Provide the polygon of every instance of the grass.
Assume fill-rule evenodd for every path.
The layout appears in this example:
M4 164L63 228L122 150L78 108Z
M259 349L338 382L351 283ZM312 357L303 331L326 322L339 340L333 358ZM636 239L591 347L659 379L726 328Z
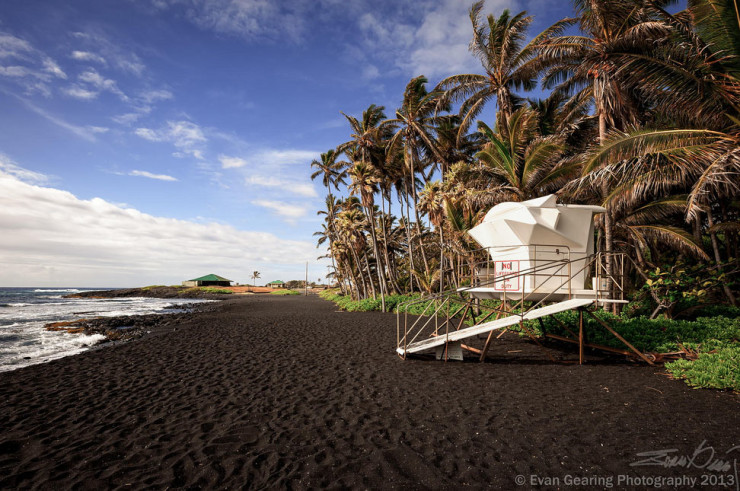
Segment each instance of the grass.
M601 311L595 314L641 351L664 353L678 351L685 347L697 351L697 360L682 360L666 363L665 367L673 377L685 380L689 385L696 387L740 391L740 310L716 307L703 312L724 314L685 320L651 319L644 317L617 316ZM334 289L318 293L323 298L333 302L344 311L381 311L381 299L367 299L356 301ZM588 342L623 349L622 343L589 316L584 316L584 332ZM546 332L569 336L557 321L570 326L577 326L578 314L574 311L567 311L542 319ZM393 313L402 303L421 299L421 295L386 295L386 310ZM406 311L411 314L420 315L429 307L431 302L423 300L408 307ZM540 336L544 334L538 321L528 321L527 327ZM450 312L454 312L463 305L451 302ZM496 306L498 301L482 301L484 305ZM431 308L426 313L434 312Z
M268 294L274 295L278 295L282 296L287 295L300 295L301 293L297 291L293 290L285 289L280 289L271 292Z

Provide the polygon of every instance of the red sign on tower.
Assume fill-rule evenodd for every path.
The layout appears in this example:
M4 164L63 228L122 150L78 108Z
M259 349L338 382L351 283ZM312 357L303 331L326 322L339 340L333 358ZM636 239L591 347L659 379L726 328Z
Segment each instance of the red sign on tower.
M519 274L519 260L510 260L506 261L495 261L494 264L495 267L494 272L495 277L494 284L494 290L499 291L519 291L520 286L518 272Z

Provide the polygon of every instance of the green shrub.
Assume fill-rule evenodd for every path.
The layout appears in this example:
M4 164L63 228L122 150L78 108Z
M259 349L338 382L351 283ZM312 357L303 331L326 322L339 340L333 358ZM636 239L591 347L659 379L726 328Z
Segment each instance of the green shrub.
M674 377L684 379L690 385L697 388L729 389L740 392L740 344L736 342L707 351L701 352L697 360L691 361L682 359L665 364L666 368Z
M231 290L223 289L212 287L199 287L200 290L207 293L220 294L230 294L234 293Z

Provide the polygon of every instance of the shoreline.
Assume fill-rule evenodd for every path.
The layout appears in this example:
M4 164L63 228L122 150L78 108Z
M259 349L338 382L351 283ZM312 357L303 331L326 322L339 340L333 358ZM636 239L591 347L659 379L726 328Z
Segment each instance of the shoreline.
M693 468L633 467L640 452L676 449L676 455L690 455L700 445L714 448L717 456L736 457L725 453L740 442L739 396L730 393L691 389L681 381L668 379L663 369L592 358L585 366L552 364L537 347L515 335L504 336L492 348L493 360L485 363L400 360L393 352L396 325L393 314L337 312L334 305L317 297L252 295L209 304L210 309L186 315L138 340L0 374L0 487L209 487L412 487L450 488L458 486L512 488L517 476L560 477L569 476L696 476L707 472Z

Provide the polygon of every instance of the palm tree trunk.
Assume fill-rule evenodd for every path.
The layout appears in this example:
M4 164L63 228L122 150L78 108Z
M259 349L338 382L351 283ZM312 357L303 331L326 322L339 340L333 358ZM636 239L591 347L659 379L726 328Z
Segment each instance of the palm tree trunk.
M721 265L720 267L721 259L718 241L716 234L712 229L714 225L713 219L712 212L711 208L707 208L707 217L711 241L715 258L715 260L720 271L722 270ZM731 305L736 306L736 301L732 292L725 282L723 282L723 290L727 298Z
M419 246L425 268L425 274L429 275L429 266L424 248L423 241L421 237L422 234L420 217L418 209L418 196L416 190L415 175L416 147L412 144L409 149L410 163L410 181L414 206L414 210L416 219L417 236L419 240ZM407 144L408 146L408 139Z
M399 293L399 289L395 280L395 276L392 270L388 250L388 235L386 223L386 217L390 215L391 203L390 196L388 196L388 214L385 213L385 193L381 193L381 201L382 215L381 220L383 235L383 250L386 269L388 276L387 280L391 287L394 293Z
M612 259L613 245L613 217L611 211L607 205L607 209L604 215L604 224L605 254L605 268L607 275L607 289L611 298L613 298L613 284L612 280L613 274L613 263ZM606 115L604 109L599 109L599 144L602 146L606 138ZM609 193L608 183L602 183L602 199L606 199ZM606 304L603 310L616 310L616 304Z
M693 232L694 238L697 244L702 244L702 233L701 212L697 209L695 217L692 223L693 227Z
M372 275L371 273L367 251L363 251L363 257L364 255L366 269L367 277L371 290L373 299L377 299L377 295L374 283L372 279Z
M362 287L363 293L362 298L367 298L368 296L367 287L364 276L362 272L362 265L360 261L359 257L354 247L349 247L352 252L353 257L357 268L358 275L360 279ZM359 288L358 293L359 295Z
M368 216L370 228L374 254L376 261L376 272L378 277L381 300L381 304L382 312L385 312L385 289L386 283L385 279L384 266L379 253L378 244L375 227L374 211L372 206L367 206L366 211Z
M422 225L421 220L418 209L418 204L419 203L415 202L414 209L417 222L417 231L419 240L418 241L420 250L425 268L425 273L428 275L430 272L429 264L427 258L424 247L424 243L422 239Z
M413 292L413 274L412 272L415 268L413 249L410 227L410 209L408 195L408 191L404 194L403 198L406 204L405 229L407 237L407 244L409 259L409 269L408 273L409 277L409 293ZM404 215L403 208L403 201L401 204L401 214Z
M440 267L439 284L439 288L440 296L444 291L444 257L445 259L444 252L444 239L443 228L441 223L439 227L440 241L440 262L439 269Z

